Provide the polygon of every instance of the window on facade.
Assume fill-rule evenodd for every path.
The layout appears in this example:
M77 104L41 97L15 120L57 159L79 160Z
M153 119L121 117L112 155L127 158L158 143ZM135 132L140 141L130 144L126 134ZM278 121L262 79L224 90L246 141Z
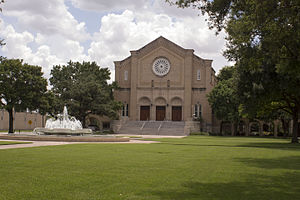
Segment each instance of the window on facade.
M128 71L126 69L124 72L124 80L128 81L126 80L128 80Z
M201 73L199 68L197 71L197 80L201 80Z
M122 116L128 116L128 112L129 106L128 104L123 104L122 109Z
M195 104L194 107L194 117L197 118L202 116L201 105L202 104Z

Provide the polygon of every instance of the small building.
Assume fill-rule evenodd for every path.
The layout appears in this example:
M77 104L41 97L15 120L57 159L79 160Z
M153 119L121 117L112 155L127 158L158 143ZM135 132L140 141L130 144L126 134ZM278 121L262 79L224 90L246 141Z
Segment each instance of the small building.
M45 116L42 115L37 112L14 112L14 130L18 131L19 130L32 130L37 127L44 127L45 125ZM0 130L8 130L9 128L9 115L7 111L3 109L1 109L0 112Z

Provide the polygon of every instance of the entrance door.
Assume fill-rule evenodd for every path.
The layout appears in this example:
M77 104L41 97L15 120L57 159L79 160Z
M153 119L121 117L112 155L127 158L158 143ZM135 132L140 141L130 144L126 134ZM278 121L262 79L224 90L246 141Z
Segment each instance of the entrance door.
M181 121L182 119L182 107L180 106L172 106L172 121Z
M156 106L156 121L161 121L165 120L166 112L166 107L164 106Z
M140 119L141 121L145 121L150 119L150 106L141 106L140 109Z

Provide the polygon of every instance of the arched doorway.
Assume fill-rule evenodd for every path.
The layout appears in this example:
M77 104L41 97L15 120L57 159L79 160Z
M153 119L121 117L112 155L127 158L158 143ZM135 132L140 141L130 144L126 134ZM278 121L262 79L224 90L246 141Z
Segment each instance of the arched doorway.
M142 99L141 97L139 101L140 109L140 119L141 121L145 121L150 120L150 110L151 102L149 98L147 97L142 97Z
M172 110L172 121L182 121L182 101L179 97L176 97L172 98L171 102Z
M166 101L163 97L159 97L155 99L156 113L156 121L164 121L166 118L166 105L167 105Z

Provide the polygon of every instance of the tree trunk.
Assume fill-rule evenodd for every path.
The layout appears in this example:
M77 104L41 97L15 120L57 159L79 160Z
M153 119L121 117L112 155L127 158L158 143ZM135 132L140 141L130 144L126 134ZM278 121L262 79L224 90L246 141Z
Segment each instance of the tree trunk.
M298 109L295 109L293 113L293 128L292 137L292 141L290 142L295 143L299 143L298 138L298 118L299 112L298 114Z
M233 121L232 123L231 121L231 136L235 136L234 125Z
M236 122L231 122L231 126L232 136L236 136L237 135L237 131L238 123Z
M284 137L288 137L288 135L289 129L288 131L289 128L290 120L281 119L282 126L284 133Z
M45 124L44 119L44 115L42 115L42 126L44 129L45 125L44 122Z
M237 136L238 130L238 126L239 122L234 122L234 135Z
M14 133L13 120L13 108L9 109L8 108L9 118L9 129L8 133Z
M222 131L223 129L223 119L220 124L220 135L223 135Z
M83 116L81 119L83 129L84 128L86 128L86 119L85 121L86 116Z

